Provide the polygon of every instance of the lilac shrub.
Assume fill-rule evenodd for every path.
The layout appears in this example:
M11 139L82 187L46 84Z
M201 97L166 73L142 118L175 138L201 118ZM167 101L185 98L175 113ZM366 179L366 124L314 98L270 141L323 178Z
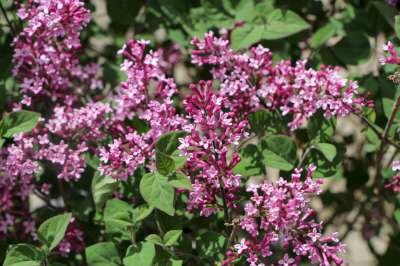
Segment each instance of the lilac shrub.
M20 22L17 30L10 24L10 31L16 32L12 42L12 79L16 82L17 92L6 101L7 109L0 122L0 243L6 243L4 265L139 265L304 265L346 265L344 240L360 216L372 217L377 204L383 209L385 202L397 206L392 196L400 191L400 171L397 112L400 107L400 99L374 99L376 92L365 90L366 81L343 76L343 63L333 67L323 60L317 65L313 56L322 46L310 35L298 44L313 52L308 60L295 56L283 59L281 50L274 48L274 42L309 29L311 25L293 11L251 1L238 5L223 3L228 13L239 7L232 23L208 26L204 34L190 30L191 24L171 11L174 7L150 3L138 11L135 20L125 20L119 14L124 9L106 0L112 26L119 30L111 33L119 42L99 53L91 50L92 33L107 35L91 19L91 6L79 0L30 0L14 2ZM349 203L349 210L358 209L354 222L343 220L333 223L342 214L338 209L325 224L312 200L319 199L324 205L337 196L329 186L344 176L351 201L367 198L356 207ZM356 117L366 124L366 130L354 129L363 136L360 152L367 170L352 164L357 158L344 148L352 139L336 132L336 124ZM169 10L153 41L142 40L143 34L137 31L119 50L123 28L138 25L146 19L154 18ZM400 62L395 43L390 41L383 47L384 56L378 61L383 65L391 64L397 69L388 79L396 85L399 80L397 68ZM180 39L181 34L170 21L171 13L180 18L186 32L194 36L190 42ZM399 213L393 208L392 213L378 215L396 230ZM261 21L281 25L283 31L262 26L263 37L258 38ZM187 83L178 80L177 66L184 67L189 77ZM328 26L338 37L347 38L335 23L336 16ZM155 46L164 32L174 41ZM251 41L238 47L238 32ZM369 229L366 242L380 233ZM338 234L338 224L345 224L346 232ZM258 7L267 16L259 21ZM188 14L200 14L200 9L192 8ZM208 28L224 27L218 34ZM365 175L372 182L360 181ZM356 179L346 178L350 171ZM247 8L254 8L253 12L243 12ZM389 5L396 6L396 1L388 1Z

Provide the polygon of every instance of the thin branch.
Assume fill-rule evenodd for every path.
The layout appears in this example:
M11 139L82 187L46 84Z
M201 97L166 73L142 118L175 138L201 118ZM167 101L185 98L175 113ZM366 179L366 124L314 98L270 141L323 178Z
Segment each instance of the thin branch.
M13 35L16 36L16 31L13 26L7 15L6 11L1 2L0 0L0 8L2 12L9 27Z
M296 168L301 168L305 161L308 155L311 151L311 150L315 148L312 144L311 146L310 146L307 148L306 149L303 153L299 162Z
M38 190L36 188L33 192L35 196L36 195L39 198L46 203L47 206L55 210L62 210L64 209L53 205L47 197Z
M355 112L353 114L360 118L368 127L372 129L379 138L383 140L387 143L397 148L398 149L400 149L400 145L398 144L387 136L384 136L369 120L365 117Z
M381 171L382 165L382 161L384 154L384 150L386 142L385 140L388 138L389 131L394 121L398 111L400 107L400 97L397 97L396 101L393 106L391 113L383 131L382 136L382 140L379 147L377 154L376 165L376 171L374 184L378 186L382 178Z
M224 185L220 176L218 176L219 185L220 185L219 187L221 195L223 205L224 217L225 223L231 222L230 221L229 213L228 211L228 207L226 202L226 198L224 189Z

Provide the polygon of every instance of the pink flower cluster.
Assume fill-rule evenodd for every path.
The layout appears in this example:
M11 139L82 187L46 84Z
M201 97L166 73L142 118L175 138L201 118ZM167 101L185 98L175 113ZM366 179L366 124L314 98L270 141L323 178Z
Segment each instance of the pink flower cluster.
M36 238L36 232L34 224L29 211L28 197L32 192L34 188L34 177L39 169L39 163L30 157L34 154L33 145L33 139L29 138L23 139L16 139L15 143L6 148L0 149L0 235L0 239L12 236L16 239L24 239L30 237Z
M189 157L184 170L190 177L194 188L189 193L188 210L200 210L201 215L208 216L225 207L236 208L238 204L237 196L241 183L241 176L233 173L233 169L241 159L236 151L240 141L248 138L246 116L258 108L279 109L283 114L292 116L291 129L296 129L320 108L326 116L343 116L368 103L357 93L357 85L340 77L338 68L323 67L319 70L308 69L304 60L292 65L288 60L273 65L271 52L262 46L252 47L247 54L232 51L228 40L208 33L203 41L196 38L191 41L196 47L192 54L192 62L200 66L212 65L211 74L218 83L218 88L213 89L213 81L203 81L189 86L193 93L184 100L185 117L177 114L172 98L178 91L174 80L164 73L171 72L180 55L177 49L150 51L145 40L130 40L119 52L124 58L121 68L128 77L109 96L110 103L96 101L90 97L81 97L85 91L101 87L96 65L81 66L78 57L80 32L89 21L89 12L80 0L30 0L26 6L22 6L17 15L28 24L14 42L14 75L20 81L23 98L16 108L24 106L40 112L50 100L51 109L30 134L14 136L14 143L0 150L0 237L6 237L13 225L15 234L35 236L35 225L30 213L27 199L35 188L35 178L42 162L51 162L57 169L57 177L63 181L76 181L86 169L85 152L94 153L100 157L99 173L126 180L140 165L151 171L155 169L154 148L156 141L162 134L175 130L185 130L189 134L181 140L180 153ZM279 263L283 265L296 264L302 256L327 266L332 261L339 265L341 261L336 254L344 248L333 235L321 236L322 224L315 222L313 210L309 207L309 195L320 193L320 181L310 178L314 168L310 166L305 182L300 180L302 170L295 170L291 182L280 179L276 182L250 186L249 191L252 195L245 207L245 214L239 225L249 236L235 246L232 258L245 254L250 265L260 265L261 261L270 257L272 244L293 250L292 254L287 253ZM84 249L84 239L76 223L72 221L64 239L57 248L60 253L65 255ZM47 191L46 183L42 188Z
M337 254L344 251L344 245L339 242L335 234L322 235L322 223L318 223L314 218L316 213L310 206L310 196L321 193L322 180L312 178L315 167L311 165L307 168L307 173L304 181L301 180L302 169L295 169L291 176L291 180L287 181L281 178L275 182L267 182L256 185L251 185L247 191L251 193L250 200L245 206L245 215L240 219L239 226L249 235L235 245L233 252L229 252L227 262L244 255L251 266L270 265L299 265L303 256L307 258L313 263L326 266L333 264L342 265L342 261ZM286 251L284 257L276 263L272 257L273 251L277 246Z
M140 40L131 40L118 52L125 58L120 68L127 73L127 80L121 83L118 87L114 98L115 106L115 112L113 116L113 124L109 132L114 136L113 142L106 147L101 147L99 151L101 163L100 172L118 179L126 179L133 174L137 167L145 164L151 168L154 168L154 146L157 140L162 134L175 130L180 129L185 122L183 118L176 114L176 111L172 104L172 97L177 91L174 80L165 76L159 52L147 51L148 42ZM149 128L147 132L140 132L138 125L129 126L129 123L123 123L136 118L146 124Z
M380 60L379 60L382 65L389 64L400 64L400 58L396 49L393 43L389 41L388 43L383 46L383 51L385 52L385 56L380 58Z
M36 235L35 224L29 211L29 197L35 189L36 177L39 172L41 162L47 161L56 165L58 169L58 178L69 181L79 179L86 166L83 155L90 147L89 142L100 136L100 129L110 108L108 105L100 103L90 103L78 109L72 106L83 106L77 101L84 90L100 87L101 83L98 76L98 67L94 64L84 66L80 65L78 58L78 52L81 47L79 38L80 32L90 19L89 11L85 8L82 1L74 0L31 0L21 6L17 15L26 23L26 27L14 40L13 74L19 81L23 97L20 103L14 104L14 109L18 109L24 106L36 111L44 110L49 120L41 119L38 126L29 134L14 136L14 143L0 149L0 188L1 196L0 219L1 237L8 236L11 224L15 238L22 239L29 235L35 239ZM58 105L54 109L48 108Z
M390 189L394 192L396 193L400 192L400 160L395 160L392 165L392 170L395 171L395 175L393 176L391 181L387 184L385 186L386 189Z
M191 42L196 46L192 53L192 62L200 66L205 65L211 65L213 77L220 81L220 94L226 97L225 105L233 108L239 114L247 114L257 108L262 107L281 110L284 115L292 115L292 120L289 125L292 131L300 126L319 109L323 110L326 117L347 115L363 106L370 105L357 91L358 85L354 82L350 82L340 76L338 68L326 67L316 70L306 67L306 61L297 61L293 67L291 61L282 61L277 64L272 64L272 53L261 45L251 48L249 53L241 53L233 51L227 39L215 37L212 31L205 36L204 41L196 38Z
M67 230L63 239L58 245L56 249L62 256L67 256L71 253L82 252L85 248L85 243L83 235L83 233L79 227L78 223L76 222L75 218L71 218L71 220L67 228Z
M233 153L232 158L228 158L228 150L239 144L239 141L248 135L245 131L246 122L242 121L238 123L234 123L235 113L223 110L223 104L226 99L212 91L212 81L200 81L199 84L191 84L190 89L194 93L185 99L184 104L189 122L184 129L189 132L189 135L182 139L179 148L182 154L188 156L187 165L187 170L192 180L193 189L190 193L190 197L188 205L189 210L200 209L200 215L208 216L218 211L217 197L224 197L228 207L234 207L234 202L236 198L235 193L239 190L241 176L233 173L233 169L240 160L238 153Z
M80 65L77 55L78 50L81 46L79 38L80 32L90 19L90 13L79 0L30 0L27 5L21 5L17 15L28 24L14 40L14 55L13 59L14 67L13 74L20 80L23 97L22 104L28 106L32 104L37 104L46 99L56 102L71 105L79 94L86 88L94 89L102 85L96 76L98 65L92 64L85 66Z

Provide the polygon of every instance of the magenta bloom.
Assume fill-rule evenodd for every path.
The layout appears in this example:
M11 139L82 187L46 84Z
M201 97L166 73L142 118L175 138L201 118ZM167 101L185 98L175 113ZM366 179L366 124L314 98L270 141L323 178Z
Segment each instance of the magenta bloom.
M287 252L282 259L278 261L278 265L299 265L302 257L306 257L313 263L325 266L333 264L342 265L342 260L337 254L344 251L344 245L339 242L335 234L322 235L322 223L317 222L315 218L315 212L310 206L310 196L321 194L322 179L312 179L312 174L315 170L315 166L309 166L304 182L301 178L302 169L295 169L289 182L281 178L275 182L267 182L249 187L247 191L251 194L250 199L246 204L244 217L240 218L239 226L249 235L242 239L239 244L234 245L234 253L229 253L230 257L245 256L250 266L261 265L270 265L274 263L270 258L273 254L273 248L279 247Z
M221 83L219 93L225 97L224 106L233 110L239 116L248 114L258 108L263 107L281 110L283 115L291 115L292 119L288 126L293 130L303 125L306 120L321 109L326 117L336 116L341 117L370 104L363 96L359 95L357 83L348 81L340 76L339 68L335 68L323 66L319 71L306 67L306 61L298 61L293 64L288 60L276 64L272 64L272 53L261 45L251 48L249 52L245 53L234 52L230 46L229 41L223 38L218 38L210 31L202 41L194 37L192 44L196 45L192 53L192 62L200 66L205 65L211 65L213 77Z

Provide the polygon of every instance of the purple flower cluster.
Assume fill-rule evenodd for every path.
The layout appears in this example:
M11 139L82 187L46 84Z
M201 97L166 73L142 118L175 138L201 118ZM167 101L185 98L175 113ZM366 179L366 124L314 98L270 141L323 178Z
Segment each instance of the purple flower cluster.
M35 152L33 148L33 138L26 138L22 139L16 139L14 144L6 148L0 149L0 235L0 239L12 236L17 239L23 239L29 237L37 238L29 209L28 199L34 188L34 180L35 174L39 169L39 163L31 158Z
M233 153L231 159L228 158L228 150L238 145L240 140L247 136L245 130L246 122L242 121L234 124L234 119L235 113L223 110L224 97L220 96L212 91L212 81L200 81L199 84L191 84L190 89L194 93L185 99L184 104L189 122L184 129L189 132L189 135L182 139L179 148L182 154L188 156L187 165L186 169L192 179L192 183L193 189L190 193L190 197L188 205L188 210L200 209L200 214L204 216L208 216L218 211L219 207L217 202L217 197L222 195L228 207L234 207L234 202L236 198L235 193L239 190L241 176L233 173L233 169L240 160L238 153Z
M180 129L185 122L183 118L176 114L176 111L172 104L171 96L177 92L176 85L173 79L166 77L163 71L165 60L161 60L160 52L146 51L149 42L141 40L130 40L119 52L124 58L121 68L127 75L127 80L123 82L118 86L115 97L113 98L115 105L115 111L112 118L113 122L108 132L114 137L113 142L106 147L101 147L99 151L101 163L100 172L118 179L126 179L133 174L137 167L145 164L151 168L154 168L154 146L159 136L167 132ZM145 123L149 128L147 132L141 133L138 130L138 126L129 127L125 121L134 119L135 118Z
M38 185L37 191L41 185L45 192L48 186L41 184L36 184L36 175L40 174L41 162L49 162L55 165L58 170L58 178L67 181L79 179L86 168L84 153L91 147L89 142L102 136L100 130L104 125L106 114L110 112L110 108L107 104L99 103L93 103L90 99L88 104L80 102L79 96L87 89L92 90L102 86L98 74L98 66L94 64L84 66L79 63L78 53L81 46L79 38L81 30L86 26L90 19L90 13L84 6L83 2L78 0L31 0L19 7L18 16L26 23L25 27L14 40L13 74L20 83L20 88L23 98L19 103L14 103L14 110L23 107L39 112L43 108L52 107L47 110L49 120L41 119L38 126L29 134L14 136L14 143L6 147L0 149L0 191L1 196L0 219L0 237L6 237L12 235L17 239L23 239L30 236L35 240L36 236L35 224L29 209L29 197Z
M56 249L62 256L67 256L71 253L75 253L83 251L85 248L85 243L83 235L83 233L79 227L79 226L76 221L75 218L71 218L71 220L67 228L67 230L63 239L58 245Z
M27 5L21 5L17 15L28 24L14 40L13 74L20 80L23 97L21 104L28 106L34 105L44 100L49 100L67 105L71 105L86 87L93 89L100 87L101 83L97 77L98 67L94 63L83 67L79 62L77 53L81 46L79 38L80 32L88 23L90 19L90 13L79 0L30 0Z
M233 252L229 252L227 262L244 255L251 266L268 265L299 265L303 256L313 263L328 266L332 264L341 265L343 260L338 257L338 253L344 251L344 245L340 243L335 234L322 235L322 223L318 223L315 219L315 212L310 206L310 196L321 193L322 180L312 178L315 167L311 165L307 168L307 173L304 181L301 180L302 169L295 169L289 182L281 178L274 182L268 182L249 186L248 191L251 195L250 200L245 206L245 214L237 225L248 234L235 245ZM286 251L284 257L276 263L273 257L273 250L278 247Z
M380 60L379 60L382 65L389 64L396 64L396 65L400 64L400 58L396 49L393 43L389 41L388 43L383 46L383 51L385 52L385 56L381 57Z
M94 63L83 67L78 59L80 33L90 20L89 12L80 0L32 0L18 10L18 15L27 25L14 41L14 75L20 81L23 98L14 108L26 107L38 111L44 110L42 104L50 102L51 108L33 131L27 134L14 136L14 143L0 149L0 237L7 237L11 231L19 238L26 236L35 237L35 224L29 211L28 197L37 189L48 195L49 184L37 184L36 177L40 172L41 162L51 163L57 169L57 178L67 182L79 180L86 168L84 156L87 151L100 157L99 173L126 181L140 165L151 171L155 170L155 143L162 134L176 130L185 130L189 134L180 140L179 153L188 157L184 170L191 178L193 189L189 192L188 209L192 211L199 210L202 216L208 216L224 208L239 208L238 193L242 184L240 175L234 174L233 169L241 160L237 151L239 143L247 138L247 115L259 108L277 109L292 117L291 129L297 129L320 108L326 116L343 116L369 104L357 91L357 84L341 78L337 68L323 67L319 70L307 68L304 60L293 64L288 60L273 65L271 51L261 46L254 47L245 53L234 52L226 38L219 38L208 32L204 40L193 38L192 62L198 66L211 65L212 80L189 85L192 93L183 100L185 116L177 113L172 98L178 91L175 81L164 73L170 73L181 55L176 45L164 50L151 51L147 41L131 40L118 52L124 59L121 68L128 77L107 96L108 103L98 101L83 93L103 86L98 78L98 67ZM278 263L282 265L295 265L301 257L308 257L311 261L326 265L331 262L342 264L336 254L344 249L334 235L322 236L322 224L315 221L314 212L310 207L309 195L320 193L320 181L310 178L315 168L309 167L305 181L301 181L301 170L296 169L290 182L283 179L249 187L250 200L245 207L245 214L238 225L248 236L236 245L228 259L244 255L251 265L258 265L272 256L272 246L279 245L285 249L292 249ZM63 255L84 250L84 238L77 224L74 220L68 228L65 238L57 248Z
M357 109L370 104L363 96L359 95L357 83L348 81L340 76L338 68L326 67L316 70L306 67L306 61L299 61L293 66L291 61L282 61L277 64L272 64L272 54L268 49L261 46L254 47L247 53L234 52L230 46L229 41L223 38L218 38L211 32L205 35L205 40L193 39L192 43L196 46L192 54L192 62L200 66L205 65L211 65L213 77L221 82L220 93L227 98L225 105L234 108L237 112L247 114L257 108L262 107L281 110L284 115L292 115L292 120L289 125L292 131L300 126L319 109L323 110L326 117L337 116L344 116Z

